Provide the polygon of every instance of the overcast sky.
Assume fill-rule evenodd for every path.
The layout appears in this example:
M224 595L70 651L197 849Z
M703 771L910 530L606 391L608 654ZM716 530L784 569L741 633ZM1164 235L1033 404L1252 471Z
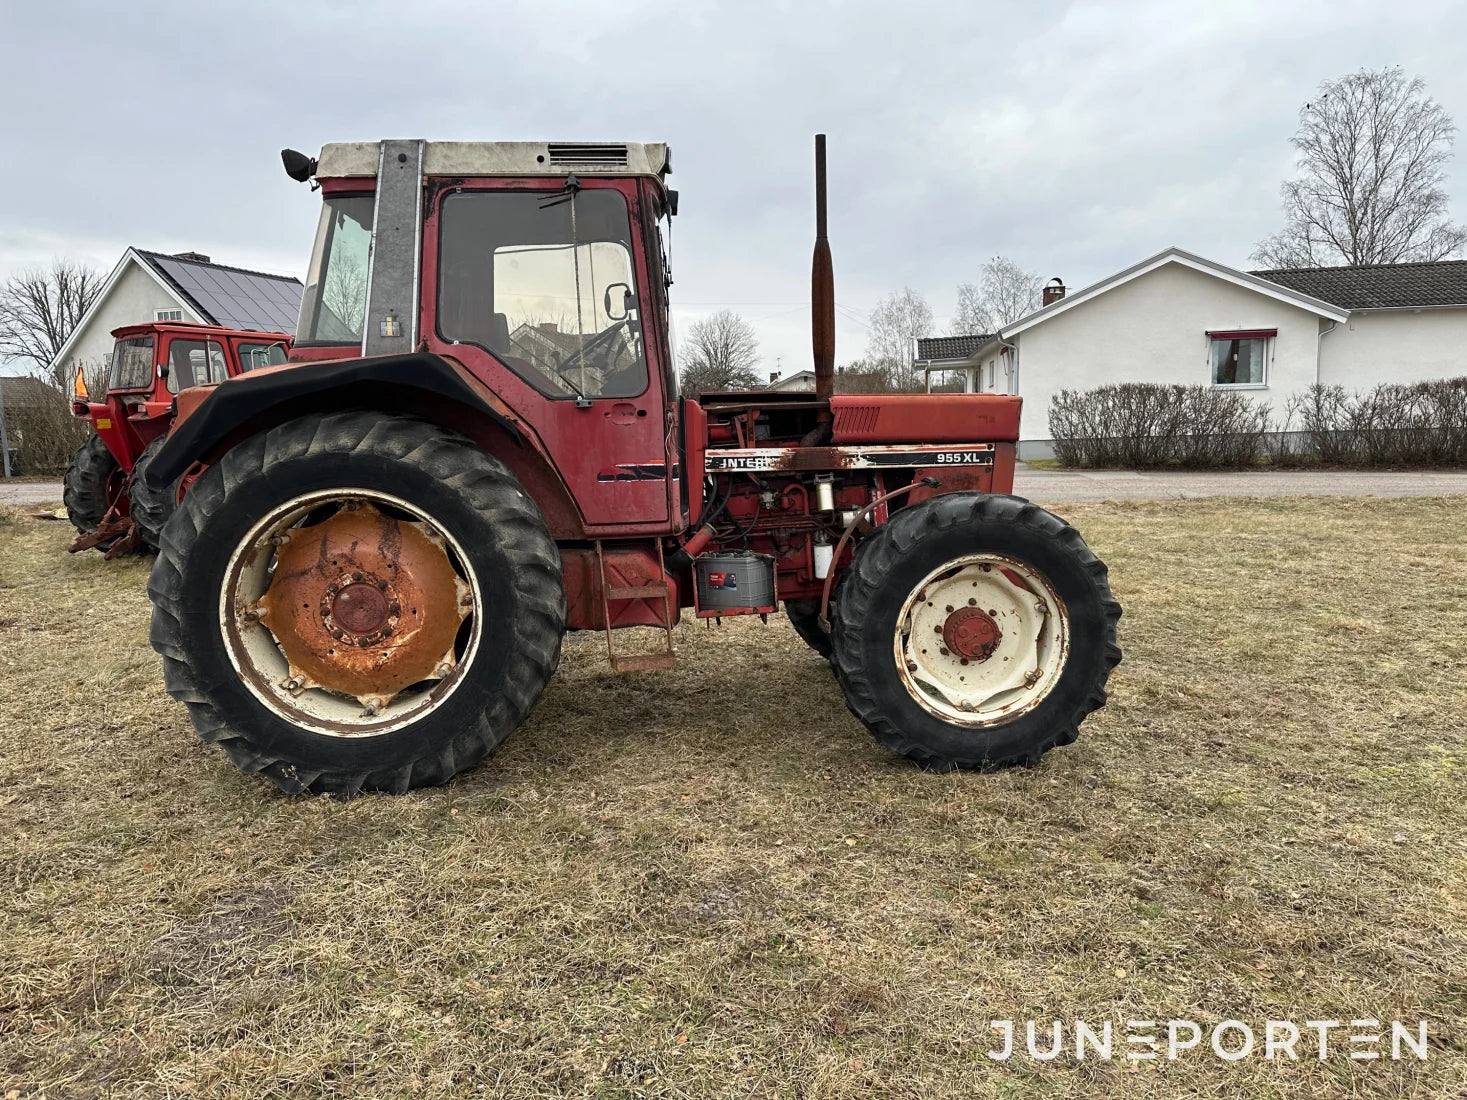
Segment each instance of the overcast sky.
M679 326L726 305L755 324L768 369L809 365L808 279L813 231L812 134L830 133L831 233L839 314L837 362L863 353L869 312L883 295L908 284L929 299L945 332L956 288L997 253L1077 288L1174 243L1229 265L1245 265L1256 240L1279 226L1278 184L1290 171L1297 110L1321 80L1365 67L1401 64L1467 124L1467 5L1452 0L1129 2L677 2L526 0L458 2L92 3L52 0L6 6L0 186L0 276L60 254L110 270L125 246L205 252L221 263L303 275L320 198L283 176L278 149L382 138L669 141L682 208L673 233L674 305ZM1455 215L1467 217L1467 147L1450 168Z

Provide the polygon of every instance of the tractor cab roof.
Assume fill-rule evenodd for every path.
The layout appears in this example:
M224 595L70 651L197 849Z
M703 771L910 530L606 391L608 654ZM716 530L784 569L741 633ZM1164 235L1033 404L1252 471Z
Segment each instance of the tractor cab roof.
M670 148L664 143L491 142L428 142L424 143L422 175L428 176L492 177L509 176L553 176L574 172L591 176L664 177L671 172ZM381 143L375 142L330 143L322 147L314 175L322 179L378 176Z
M124 326L111 330L111 336L118 339L169 332L203 336L225 337L230 336L247 336L268 341L280 340L293 341L293 335L285 333L235 329L229 327L186 322L149 322Z

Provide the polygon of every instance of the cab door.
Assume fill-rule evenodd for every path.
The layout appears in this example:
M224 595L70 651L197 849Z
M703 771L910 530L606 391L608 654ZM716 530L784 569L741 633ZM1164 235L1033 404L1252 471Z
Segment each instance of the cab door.
M589 181L569 187L563 179L470 181L439 195L425 226L422 330L430 349L456 358L491 388L540 438L593 533L626 534L665 530L669 521L670 438L657 354L660 337L647 304L650 288L635 181Z

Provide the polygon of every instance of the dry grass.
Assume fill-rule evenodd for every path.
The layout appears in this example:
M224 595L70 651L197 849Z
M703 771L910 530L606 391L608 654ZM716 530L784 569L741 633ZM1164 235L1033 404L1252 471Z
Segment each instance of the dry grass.
M676 672L618 679L605 668L599 636L570 638L561 671L532 720L497 757L447 789L352 801L281 798L196 741L146 645L145 562L64 555L69 529L0 510L0 848L8 896L0 914L0 1089L54 1097L238 1097L530 1095L1407 1096L1467 1094L1467 525L1461 500L1342 500L1096 505L1065 508L1108 562L1126 613L1112 705L1037 769L990 776L923 774L886 755L845 711L831 676L781 622L682 627ZM1429 1062L1223 1063L1205 1055L1169 1063L988 1061L990 1018L1304 1019L1427 1016L1435 1042Z

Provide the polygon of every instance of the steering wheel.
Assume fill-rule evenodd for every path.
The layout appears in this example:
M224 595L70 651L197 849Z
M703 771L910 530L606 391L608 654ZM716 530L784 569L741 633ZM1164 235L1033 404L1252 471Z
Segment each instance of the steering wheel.
M611 338L628 326L630 319L629 315L592 337L578 350L560 361L557 365L557 369L563 376L580 362L589 363L593 353L608 350Z

